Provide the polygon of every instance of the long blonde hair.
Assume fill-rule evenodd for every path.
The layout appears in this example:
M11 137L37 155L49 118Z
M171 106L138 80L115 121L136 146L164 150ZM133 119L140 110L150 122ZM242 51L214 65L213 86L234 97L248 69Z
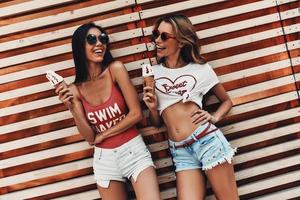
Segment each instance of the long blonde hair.
M176 38L178 42L183 44L183 47L181 48L180 55L182 60L186 63L194 62L195 63L202 64L206 63L206 60L201 56L200 51L200 47L198 46L199 40L193 26L191 22L185 15L179 14L173 14L171 15L167 15L159 18L154 24L154 30L158 29L159 26L161 22L165 22L171 24L175 33ZM164 63L165 62L165 58L161 58L157 61L160 63Z

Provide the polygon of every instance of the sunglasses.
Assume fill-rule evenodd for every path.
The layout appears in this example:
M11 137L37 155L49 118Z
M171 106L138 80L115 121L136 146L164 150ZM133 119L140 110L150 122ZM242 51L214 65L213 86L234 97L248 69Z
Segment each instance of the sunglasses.
M109 42L109 38L107 34L106 33L102 33L97 37L96 35L92 34L87 35L86 39L87 43L91 45L95 45L97 42L97 40L103 44L107 44Z
M159 36L163 42L167 41L169 39L176 39L176 37L171 35L171 34L164 32L161 33L157 30L153 30L152 32L152 36L154 40L158 38Z

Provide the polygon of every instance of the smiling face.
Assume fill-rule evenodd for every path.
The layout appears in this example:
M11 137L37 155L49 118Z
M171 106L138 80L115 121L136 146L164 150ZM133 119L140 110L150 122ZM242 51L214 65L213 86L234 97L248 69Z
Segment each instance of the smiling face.
M97 40L96 44L92 45L87 42L86 41L85 48L86 57L89 63L98 63L103 61L104 55L106 51L107 45L100 42L99 39L98 39L101 33L102 32L98 29L94 27L92 28L90 28L87 34L88 37L88 35L92 35L96 36Z
M162 21L159 25L157 29L158 30L160 34L165 33L169 36L164 42L161 38L161 35L155 39L157 54L158 57L161 58L165 57L166 58L172 56L172 57L175 56L175 57L179 56L180 50L180 49L182 46L175 37L175 32L171 24L164 21Z

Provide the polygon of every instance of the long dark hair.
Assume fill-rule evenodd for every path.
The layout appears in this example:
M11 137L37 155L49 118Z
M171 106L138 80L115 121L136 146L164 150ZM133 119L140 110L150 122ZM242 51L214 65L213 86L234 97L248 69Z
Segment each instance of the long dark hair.
M73 57L75 65L75 79L74 83L81 83L87 80L88 76L87 61L85 50L86 41L86 37L88 32L91 28L95 28L99 29L100 32L106 33L104 29L102 27L98 26L93 23L87 23L89 24L84 24L77 28L73 34L72 39L72 49ZM107 46L105 54L102 62L101 65L99 63L99 67L102 67L102 71L103 71L107 68L109 64L113 62L114 60L109 50L109 44L107 44Z
M154 30L158 28L161 22L165 22L171 24L172 26L177 40L184 45L181 49L180 54L182 60L186 63L194 62L195 63L202 64L206 63L206 62L205 58L201 56L200 51L200 47L198 46L199 42L199 39L190 20L185 15L179 14L173 14L169 15L163 16L156 20L154 24ZM160 63L164 63L165 62L165 58L161 58L157 61Z

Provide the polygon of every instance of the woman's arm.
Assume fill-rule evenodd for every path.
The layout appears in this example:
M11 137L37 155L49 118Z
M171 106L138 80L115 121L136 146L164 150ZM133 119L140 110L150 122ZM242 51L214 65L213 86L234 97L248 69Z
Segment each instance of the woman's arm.
M112 63L110 67L111 73L114 77L111 77L119 86L123 95L129 111L125 118L118 123L114 126L108 129L101 134L97 135L94 143L99 143L106 138L119 134L135 125L138 122L142 119L142 113L139 101L138 102L138 97L135 89L131 82L130 78L127 71L125 67L121 62L117 61L113 63Z
M229 112L232 107L233 104L231 100L226 91L222 85L222 84L219 83L213 87L212 90L212 91L220 101L221 103L217 110L216 111L212 116L212 122L215 123L219 121L225 117L228 112Z
M86 141L92 144L95 138L95 133L90 124L87 120L84 111L81 101L79 99L79 94L75 85L71 84L73 85L71 85L67 87L63 86L59 86L56 90L56 92L59 96L59 98L68 108L73 116L76 125L79 132Z
M222 85L223 84L218 83L212 88L212 92L214 93L221 103L215 113L211 114L204 110L200 109L198 109L193 112L192 111L191 117L193 121L193 123L198 124L203 124L209 121L213 123L217 123L219 121L224 118L224 117L230 110L232 106L232 102L226 91Z
M145 86L143 89L143 95L144 93L143 99L145 103L149 110L150 120L153 125L157 127L159 127L163 125L162 118L161 118L157 109L157 98L153 91L154 87L154 84L152 87L148 86Z

